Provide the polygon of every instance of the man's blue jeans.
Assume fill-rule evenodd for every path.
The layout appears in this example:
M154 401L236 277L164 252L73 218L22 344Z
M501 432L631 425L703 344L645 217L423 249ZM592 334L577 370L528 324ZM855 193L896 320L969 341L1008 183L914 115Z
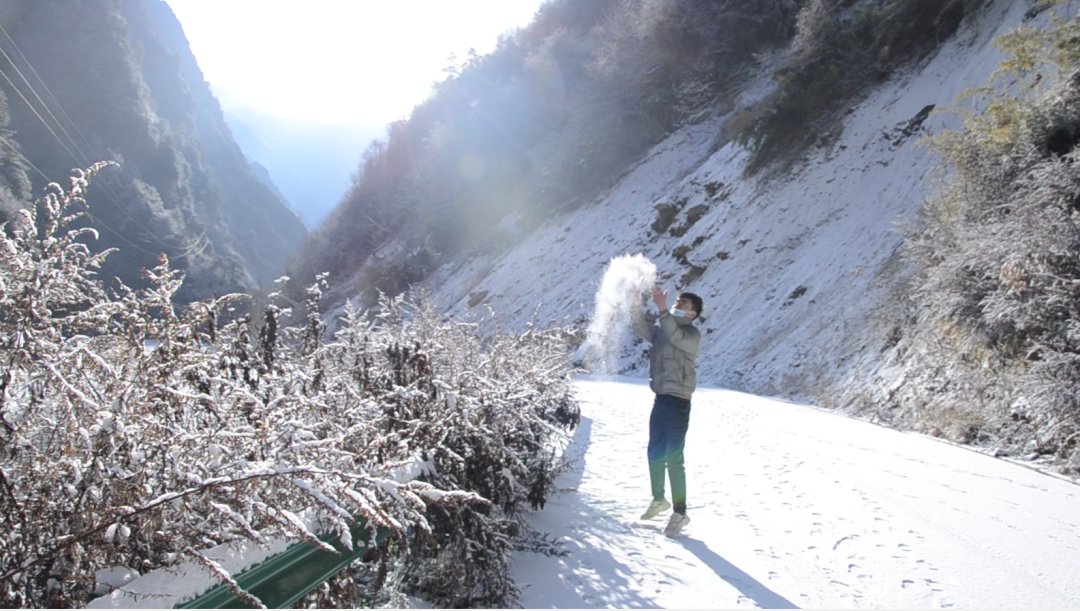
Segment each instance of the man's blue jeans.
M684 453L685 439L688 428L691 405L690 400L668 395L657 394L649 421L650 431L647 451L653 500L661 500L665 498L665 486L664 477L666 469L671 484L673 511L686 514L686 481L684 463Z

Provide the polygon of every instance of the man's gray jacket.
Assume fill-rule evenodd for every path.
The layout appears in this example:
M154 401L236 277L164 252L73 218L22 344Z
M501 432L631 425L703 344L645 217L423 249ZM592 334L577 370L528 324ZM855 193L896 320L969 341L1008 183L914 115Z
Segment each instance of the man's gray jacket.
M690 320L674 317L667 311L662 311L658 317L659 325L655 325L643 316L639 315L633 318L632 325L635 333L652 344L650 352L650 388L657 394L664 394L689 399L696 387L696 362L700 341L700 333Z

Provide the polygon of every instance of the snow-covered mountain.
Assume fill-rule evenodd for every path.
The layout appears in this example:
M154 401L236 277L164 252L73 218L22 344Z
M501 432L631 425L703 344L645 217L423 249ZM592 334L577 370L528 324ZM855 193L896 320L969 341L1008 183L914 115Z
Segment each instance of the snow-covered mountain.
M921 138L959 124L958 96L967 89L984 85L1004 56L992 41L1024 21L1027 3L997 0L967 20L958 33L927 60L900 73L850 106L835 131L788 166L744 177L747 152L724 133L725 115L685 127L657 146L606 193L579 209L551 221L504 252L441 267L427 287L445 310L461 315L486 303L507 325L535 322L586 325L593 311L595 293L610 259L639 252L656 264L660 280L668 290L690 290L703 296L706 305L698 383L768 395L783 395L833 405L844 390L877 370L888 341L888 325L878 324L904 271L899 254L903 223L913 218L920 204L943 184L939 160ZM626 342L620 358L620 373L644 375L645 345ZM748 83L736 108L751 106L772 87L772 78L765 69L758 82ZM663 219L663 210L674 211L674 218Z

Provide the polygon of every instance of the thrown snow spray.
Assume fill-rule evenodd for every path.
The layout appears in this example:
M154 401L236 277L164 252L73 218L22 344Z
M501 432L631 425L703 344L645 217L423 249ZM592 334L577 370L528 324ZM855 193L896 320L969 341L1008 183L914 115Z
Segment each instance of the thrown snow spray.
M641 313L646 295L650 293L656 281L656 266L642 254L615 257L608 264L595 298L595 310L587 331L587 336L579 351L581 359L592 371L600 373L614 373L622 344L630 329L632 317Z

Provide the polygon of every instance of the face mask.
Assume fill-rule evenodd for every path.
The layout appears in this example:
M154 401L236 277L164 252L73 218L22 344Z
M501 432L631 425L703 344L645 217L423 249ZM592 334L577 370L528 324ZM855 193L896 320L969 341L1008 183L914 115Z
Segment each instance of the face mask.
M677 318L687 318L687 314L684 310L679 309L675 306L670 307L670 315Z

